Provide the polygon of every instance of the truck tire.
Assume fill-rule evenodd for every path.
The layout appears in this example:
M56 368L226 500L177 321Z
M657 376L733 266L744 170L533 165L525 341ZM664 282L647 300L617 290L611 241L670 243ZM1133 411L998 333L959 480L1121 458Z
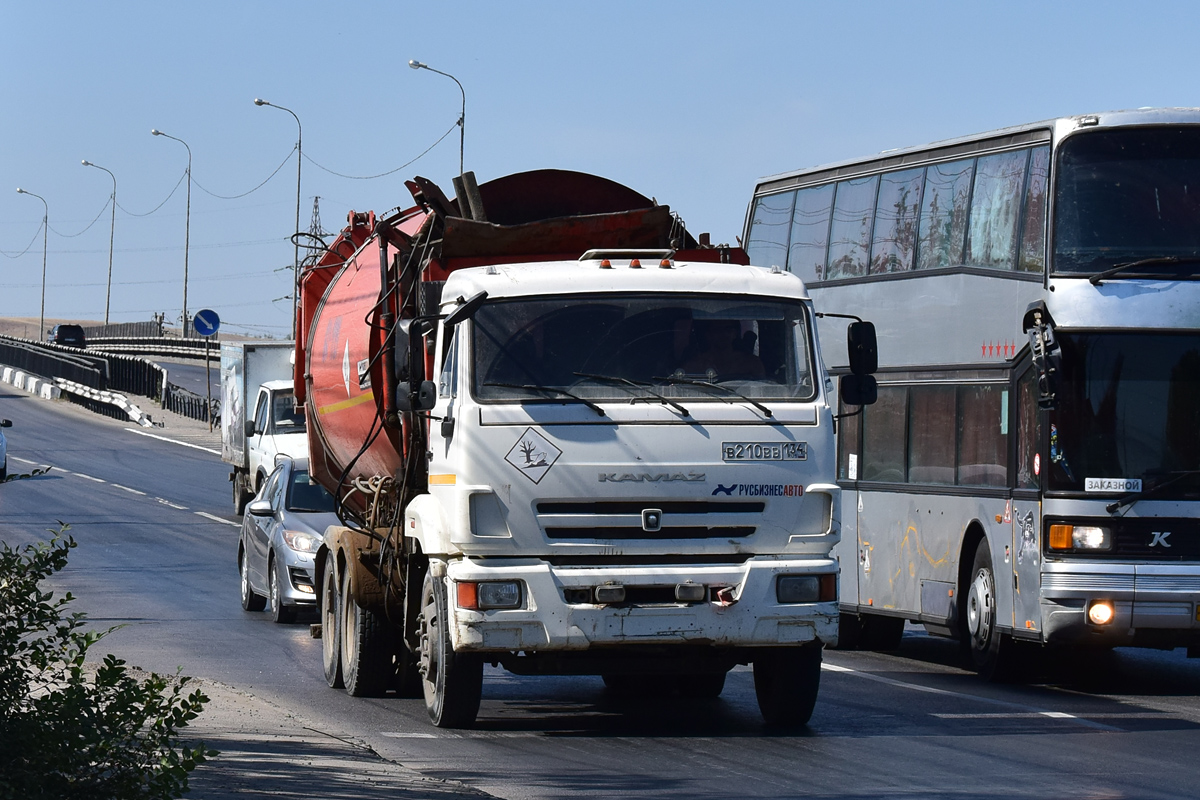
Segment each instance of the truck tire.
M296 618L296 607L291 605L285 605L282 601L282 581L286 580L280 573L273 551L269 558L268 572L269 578L269 600L272 610L272 618L275 623L284 624L295 622Z
M344 687L344 681L341 657L341 613L340 604L341 600L337 577L335 557L331 554L326 560L323 567L320 584L320 593L318 601L321 623L322 658L325 677L328 685L332 688L339 689Z
M380 697L386 693L393 669L394 640L390 624L383 615L359 606L353 596L351 572L348 568L341 577L341 622L340 631L343 680L346 693L356 697Z
M239 546L238 561L240 577L240 591L242 608L247 611L254 612L259 612L264 610L266 603L266 598L253 591L250 580L248 560L244 548Z
M421 592L420 637L420 664L425 702L430 721L438 728L467 728L474 724L481 701L483 662L479 655L456 653L452 646L448 624L448 601L444 579L427 572Z
M423 697L424 693L418 658L408 650L407 646L402 641L396 646L394 683L397 695L402 698L414 699Z
M247 486L247 475L240 471L236 471L232 480L233 488L233 502L235 514L240 515L244 514L245 507L249 501L253 498L253 493L248 491Z
M754 685L759 707L764 720L770 727L795 728L807 724L812 715L819 688L822 656L821 644L810 644L797 647L771 648L753 662Z

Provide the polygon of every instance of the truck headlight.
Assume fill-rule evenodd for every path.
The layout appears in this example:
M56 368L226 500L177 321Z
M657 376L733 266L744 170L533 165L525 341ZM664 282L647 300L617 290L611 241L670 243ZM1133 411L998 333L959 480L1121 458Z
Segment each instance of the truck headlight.
M307 533L299 531L293 531L284 529L282 534L285 544L294 551L304 553L311 553L316 551L320 543L319 539Z
M521 584L517 581L471 582L457 582L457 601L460 608L473 610L506 609L518 608L521 603Z
M837 585L836 574L830 573L819 575L782 575L777 577L776 589L777 601L783 604L821 602L835 600L837 596Z
M1112 537L1110 528L1095 526L1081 526L1065 524L1054 524L1050 526L1049 545L1051 550L1108 551L1112 549Z

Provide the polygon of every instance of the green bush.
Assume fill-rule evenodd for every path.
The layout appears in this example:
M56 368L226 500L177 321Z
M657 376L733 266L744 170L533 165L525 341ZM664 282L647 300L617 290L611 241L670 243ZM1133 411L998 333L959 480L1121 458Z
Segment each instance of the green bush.
M98 667L85 667L88 649L114 628L100 632L83 630L86 614L65 612L73 598L70 592L59 598L39 587L46 578L63 569L75 542L63 524L49 540L15 548L0 542L0 798L18 800L85 798L89 800L178 798L188 790L188 773L216 752L201 744L190 748L179 743L179 731L200 713L208 698L198 690L183 694L189 677L132 673L123 661L109 654Z

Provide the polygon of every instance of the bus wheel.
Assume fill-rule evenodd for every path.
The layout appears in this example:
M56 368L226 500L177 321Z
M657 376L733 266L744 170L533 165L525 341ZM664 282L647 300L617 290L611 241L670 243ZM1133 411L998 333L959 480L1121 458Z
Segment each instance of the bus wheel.
M801 727L811 719L819 687L822 656L821 644L811 644L803 646L766 649L753 663L754 684L759 708L765 722L771 727L790 728Z
M990 680L1001 680L1007 677L1013 665L1013 644L1010 637L997 631L996 583L987 539L982 539L976 547L967 594L964 639L967 643L974 668L982 676Z
M343 688L344 684L341 658L340 625L340 594L335 567L335 556L331 553L326 560L322 571L319 604L320 608L322 655L325 678L330 688Z
M421 612L419 621L420 639L419 659L426 707L431 723L440 728L467 728L475 722L481 699L483 662L479 655L456 653L453 648L449 630L447 593L444 579L429 572L425 577L421 595Z

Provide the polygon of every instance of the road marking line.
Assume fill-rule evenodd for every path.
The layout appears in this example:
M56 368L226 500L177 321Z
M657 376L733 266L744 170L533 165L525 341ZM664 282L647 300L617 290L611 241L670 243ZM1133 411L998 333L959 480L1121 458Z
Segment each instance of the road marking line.
M241 523L232 522L208 513L200 511L193 512L193 513L213 521L236 527L241 527Z
M220 456L220 451L194 444L153 434L139 430L126 427L126 431L133 433L195 449L212 454Z
M1068 720L1084 726L1100 730L1124 732L1123 729L1107 725L1061 712L1050 711L1018 703L942 689L898 680L867 672L823 662L822 669L828 671L849 674L865 679L897 687L926 693L958 698L1011 709L1044 717Z
M115 483L110 483L111 486L134 494L142 496L146 496L146 492L141 491Z
M383 731L380 735L389 738L419 738L432 739L439 738L437 734L418 732L397 732Z
M165 505L178 510L188 510L187 507L173 503L165 499L160 497L156 497L155 499L161 504Z
M10 459L16 461L23 463L30 464L38 464L39 462L34 461L14 456L9 456Z
M73 473L75 476L99 483L108 483L105 480L98 478L86 474L75 472L77 473Z
M69 470L62 468L54 466L50 466L47 470L61 472L65 474L71 474Z

